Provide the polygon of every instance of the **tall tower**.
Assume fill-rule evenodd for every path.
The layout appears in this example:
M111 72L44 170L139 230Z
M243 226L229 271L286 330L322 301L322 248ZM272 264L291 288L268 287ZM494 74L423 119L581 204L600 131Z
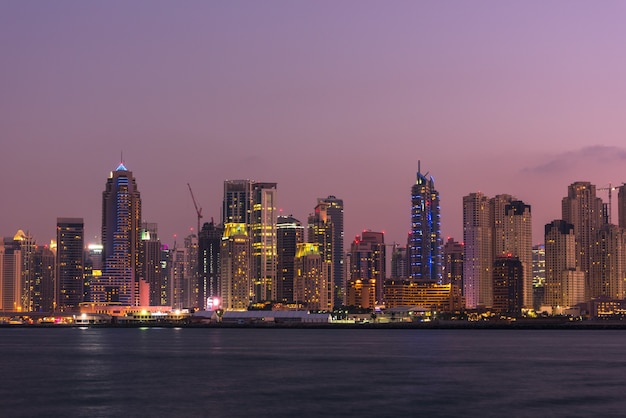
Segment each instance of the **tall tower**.
M533 292L532 281L533 277L532 262L532 226L531 207L523 202L518 200L514 200L505 206L504 253L495 255L510 254L519 259L523 269L523 279L522 283L523 295L522 303L524 308L533 308Z
M251 246L246 225L245 223L228 223L224 225L224 233L221 244L220 261L222 307L227 310L246 310L250 304L253 295L252 290L252 284L250 278L250 266L251 262L250 251Z
M601 199L596 196L596 187L588 182L575 182L568 187L568 195L562 199L562 219L574 226L574 234L576 238L576 250L577 256L576 265L585 275L585 300L589 300L593 293L592 288L598 287L593 283L595 279L591 276L591 266L593 262L592 255L592 249L598 232L603 222L603 207Z
M296 304L303 304L307 309L314 310L328 310L332 309L332 290L333 286L328 278L328 274L332 266L324 261L320 252L318 244L310 243L297 244L297 252L295 260L295 267L296 275L294 281L294 296Z
M463 287L463 269L464 245L449 238L447 242L444 244L443 251L444 257L443 280L443 284L452 284L451 289L454 294L459 297L462 295Z
M62 311L69 310L78 310L80 302L84 302L84 223L82 218L57 218L57 253L56 257L57 296L56 295L57 309Z
M141 264L143 268L143 272L142 277L148 285L149 290L148 299L148 304L152 306L161 306L161 300L162 279L161 264L161 243L158 237L158 227L156 223L142 222L141 245Z
M114 302L124 305L134 306L139 304L139 279L141 275L141 266L139 258L140 233L141 225L141 200L136 181L131 172L122 163L109 176L103 193L102 218L102 237L104 268L103 275L93 281L91 288L93 302L100 303Z
M626 298L626 232L621 228L615 225L606 224L600 227L593 245L591 254L593 261L591 268L591 274L592 278L589 297L592 298L604 297L612 299L622 299Z
M18 244L11 238L5 238L0 246L0 309L6 311L22 311L21 300L21 272L22 268L21 257L21 251Z
M418 163L417 179L411 190L411 200L412 204L411 215L411 231L407 248L409 263L409 278L414 281L428 281L442 283L442 246L440 216L439 195L435 188L433 177L427 178L428 173L422 174Z
M467 308L474 309L480 306L488 307L492 306L493 282L492 274L493 256L493 229L491 225L491 208L489 198L479 192L463 196L463 238L465 245L464 262L463 266L464 272L464 292Z
M544 296L544 304L552 308L553 314L560 307L569 307L584 301L584 273L576 265L576 244L573 225L562 220L556 220L545 226L545 273Z
M222 215L223 226L229 223L242 223L246 225L252 248L251 269L254 293L254 301L259 302L275 299L276 265L276 229L277 211L276 207L277 183L259 182L247 180L225 180L224 185L224 197Z
M219 225L215 226L213 220L209 223L204 223L199 234L199 255L199 272L198 295L198 306L202 309L211 310L218 308L212 304L215 298L221 298L220 277L220 249L223 232L223 228ZM210 307L208 304L209 297L211 301Z
M277 221L277 271L276 294L276 300L282 302L294 302L295 255L296 256L297 245L304 242L304 228L301 222L292 216L278 216Z
M337 306L343 304L345 293L344 254L344 202L332 194L325 198L318 198L315 210L316 215L325 222L331 224L331 237L330 246L332 269L331 273L332 277L331 282L333 286L333 304Z
M309 215L307 229L307 242L317 244L322 262L329 265L328 274L328 279L333 288L331 302L332 307L344 304L345 288L343 266L344 266L343 253L343 204L341 200L337 199L333 196L330 196L326 199L319 199L315 209L314 213Z

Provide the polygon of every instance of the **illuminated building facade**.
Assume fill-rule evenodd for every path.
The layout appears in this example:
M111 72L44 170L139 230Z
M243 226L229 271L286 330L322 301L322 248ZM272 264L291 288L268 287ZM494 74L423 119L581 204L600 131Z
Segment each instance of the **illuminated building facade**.
M592 251L591 255L593 260L590 273L593 279L590 283L590 299L604 297L611 299L626 299L626 232L621 228L615 225L604 224L598 231L592 247Z
M551 312L556 312L560 308L573 306L584 301L584 273L576 265L576 243L573 225L562 220L555 220L545 226L545 273L544 296L544 305L550 307Z
M343 283L338 289L334 274L336 265L334 262L334 251L333 247L334 241L334 226L326 210L326 205L318 203L313 214L309 214L307 229L307 242L316 244L322 261L324 264L324 268L328 273L328 279L333 288L332 292L332 298L331 305L343 305ZM337 301L337 294L342 298Z
M357 282L362 283L373 283L375 286L375 304L383 304L383 287L386 276L386 249L384 241L384 233L380 232L364 231L361 236L357 236L351 244L349 256L349 275L348 282L351 286Z
M576 238L576 252L577 254L576 265L585 275L585 301L593 297L595 290L599 288L595 277L591 276L591 266L593 262L592 251L598 231L604 222L603 215L603 207L601 199L596 196L596 187L588 182L576 182L568 186L568 195L562 199L562 219L574 226L574 234Z
M34 311L34 303L35 277L34 256L36 249L36 244L34 238L28 233L26 233L22 230L18 230L13 239L15 244L19 247L21 255L21 276L20 281L21 291L21 300L20 304L23 311Z
M55 296L55 255L53 251L46 246L37 246L33 258L34 275L33 288L33 302L32 311L41 312L52 312L54 308Z
M80 303L84 301L84 222L82 218L57 218L57 228L56 279L57 285L56 308L61 311L77 311Z
M297 245L304 243L304 227L301 222L290 215L291 216L278 216L277 221L277 272L276 295L276 301L288 303L294 301L295 260L297 249Z
M455 311L462 308L462 299L453 293L451 284L440 284L433 282L418 282L411 280L396 280L392 279L385 281L384 292L385 304L385 308L411 307L420 307L434 311Z
M21 301L21 280L22 274L21 251L18 244L12 238L5 238L3 243L0 247L0 309L6 311L22 311Z
M321 214L319 216L332 224L331 238L332 268L332 280L331 282L334 287L333 292L333 304L338 305L343 304L345 291L344 247L344 201L333 195L330 195L325 198L318 198L315 212Z
M532 225L531 207L520 200L512 200L509 204L505 205L504 253L495 255L509 254L518 258L523 267L522 299L523 307L528 308L533 308L533 288L532 284L533 280L532 259Z
M102 216L102 237L104 268L102 276L93 279L91 286L91 300L96 303L118 303L128 306L139 306L139 282L142 270L139 257L141 218L141 200L139 191L132 173L122 163L109 175L103 195Z
M333 306L333 287L332 283L329 279L329 275L332 269L332 265L324 261L318 245L314 243L303 243L297 245L297 251L295 261L294 296L296 304L301 304L310 310L332 310Z
M161 291L162 287L161 254L161 243L158 237L158 227L156 223L143 222L141 233L140 258L143 270L142 275L143 280L147 283L148 287L147 303L142 303L141 305L162 306Z
M276 206L277 190L277 184L273 183L244 180L225 180L224 185L224 195L222 215L222 224L231 223L244 223L247 227L251 245L251 270L255 302L274 300L276 296L275 285L277 276L276 265L277 249L276 236L277 210Z
M435 188L433 177L427 178L428 173L422 174L418 163L417 179L411 190L411 231L408 238L407 253L409 264L409 279L416 281L430 281L442 284L442 250L441 227L439 194Z
M463 230L464 250L463 277L464 295L467 308L474 309L481 306L490 307L492 303L493 292L492 288L493 282L491 270L493 262L493 231L489 198L478 191L463 197Z
M223 234L223 228L212 221L209 223L204 223L199 235L198 251L199 261L198 303L198 306L202 309L214 308L212 301L216 298L221 300L220 267L220 256L221 242ZM211 306L207 306L207 300L212 297Z
M545 245L543 244L533 245L532 251L533 263L532 270L533 268L533 303L535 310L538 310L543 304L545 297L544 293L545 289L546 271L546 266Z
M346 306L353 306L359 308L374 309L376 306L376 298L377 282L373 279L368 280L354 279L349 279L347 287L347 299Z
M244 223L228 223L224 225L224 233L222 239L220 257L221 287L222 308L229 310L246 310L252 301L253 297L251 275L251 244L248 235L247 225Z

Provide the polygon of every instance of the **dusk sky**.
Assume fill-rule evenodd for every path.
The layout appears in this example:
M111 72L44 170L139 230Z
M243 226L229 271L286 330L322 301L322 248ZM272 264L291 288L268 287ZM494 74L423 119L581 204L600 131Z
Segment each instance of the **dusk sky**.
M12 236L18 229L29 230L41 244L55 237L56 217L84 217L88 243L99 241L103 190L109 173L120 163L120 153L138 181L145 221L158 223L160 240L171 245L195 228L196 216L186 183L190 183L206 220L219 220L225 178L277 182L279 208L305 223L318 198L333 195L344 200L346 244L364 229L386 232L386 242L405 244L410 224L410 190L419 164L433 176L441 198L443 235L462 241L462 196L472 192L512 194L532 206L534 243L543 242L543 225L561 217L561 200L573 181L590 181L599 187L626 182L626 1L440 1L108 1L0 2L0 169L0 236ZM606 202L607 191L597 192Z

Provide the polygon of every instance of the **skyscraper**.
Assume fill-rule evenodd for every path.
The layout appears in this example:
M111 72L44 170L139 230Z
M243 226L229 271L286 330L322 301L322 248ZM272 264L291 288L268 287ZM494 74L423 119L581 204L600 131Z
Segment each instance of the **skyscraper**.
M21 256L21 277L20 281L21 293L21 305L23 311L34 311L34 283L35 279L34 256L36 249L36 244L34 238L29 234L20 229L18 230L13 239L16 245L19 247Z
M103 275L94 279L91 288L93 302L100 303L113 302L133 306L138 305L140 301L139 294L139 281L142 270L139 255L141 220L141 200L136 181L131 172L121 163L109 176L103 193L102 218L102 237L104 268Z
M521 311L523 304L523 269L521 261L517 257L506 255L497 257L494 263L493 272L493 311L498 314L504 314L516 317L521 315Z
M585 282L584 273L576 265L576 244L573 225L562 220L555 220L545 226L545 273L544 296L544 305L549 306L554 314L560 308L573 306L584 301L584 286Z
M407 247L407 253L409 261L409 276L412 281L430 281L438 283L442 283L442 248L439 194L435 188L434 177L427 178L428 173L421 174L419 162L416 182L411 189L411 230Z
M597 288L597 284L594 283L595 278L591 276L591 266L593 262L592 255L592 249L598 232L603 223L603 207L601 199L596 196L596 187L588 182L574 182L568 188L568 195L562 199L562 219L574 226L574 234L576 238L576 250L577 256L576 265L585 275L585 300L589 300L594 293L593 288Z
M473 309L481 306L488 307L492 306L492 288L493 284L492 267L494 258L493 243L493 229L491 225L491 214L489 198L479 192L463 196L463 238L465 246L464 261L464 294L467 308Z
M314 310L332 310L333 286L328 277L332 267L330 264L324 261L316 243L303 243L297 245L297 252L295 260L295 267L296 275L294 279L294 296L296 304L303 304L307 309Z
M246 225L251 243L251 271L255 303L275 299L276 265L276 232L277 210L276 206L277 190L277 183L259 182L247 180L225 180L224 185L224 197L222 215L222 224L233 223L242 223Z
M80 302L84 302L84 223L82 218L57 218L57 250L56 259L57 295L56 299L57 303L57 309L62 311L69 310L78 310Z
M322 258L326 262L330 262L332 266L329 279L333 286L333 306L339 306L344 303L345 289L344 266L344 207L343 200L330 194L327 198L317 198L317 204L314 210L314 214L309 216L308 235L308 241L318 243Z
M215 225L213 220L209 223L204 223L199 234L198 252L199 260L198 306L202 309L218 309L213 304L215 298L221 299L220 266L220 252L223 229L220 225ZM207 301L211 297L211 305L209 306Z
M532 262L532 226L531 207L520 200L513 200L504 207L505 218L504 239L504 252L495 256L509 254L518 258L523 268L522 293L522 305L526 308L533 308L533 292L532 281L533 277Z
M21 251L18 244L12 238L5 238L0 246L0 309L6 311L22 311L21 298L21 272L22 268L21 257Z
M161 243L158 237L158 227L156 223L142 222L140 253L141 264L143 269L142 277L149 286L148 304L152 306L161 306L161 300L162 279L161 264Z
M301 222L290 215L291 216L278 216L277 221L277 271L276 294L276 300L280 302L294 302L294 297L295 258L296 256L297 245L304 242L304 228Z
M463 289L463 269L464 247L462 243L457 242L450 237L444 245L443 250L444 257L443 276L443 284L451 284L452 286L451 290L459 297L462 295Z
M246 310L252 300L252 283L250 277L250 266L251 262L250 249L251 247L248 235L248 229L245 223L228 223L224 225L224 233L221 244L220 261L221 287L222 307L227 310Z
M361 236L357 236L352 243L350 249L350 265L349 286L353 285L357 280L364 284L370 282L374 284L375 304L383 304L383 287L386 276L386 256L384 238L384 233L380 232L364 231Z

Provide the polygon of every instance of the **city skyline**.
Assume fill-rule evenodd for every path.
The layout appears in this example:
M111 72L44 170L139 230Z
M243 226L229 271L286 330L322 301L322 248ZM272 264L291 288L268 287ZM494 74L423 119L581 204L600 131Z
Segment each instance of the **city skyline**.
M542 242L544 226L561 216L560 202L573 182L586 181L598 186L598 197L607 202L607 184L620 185L624 180L620 167L626 156L622 138L626 128L621 112L626 104L626 55L620 42L626 35L622 22L626 9L622 3L555 2L548 4L501 4L489 1L447 4L393 3L382 6L374 2L294 4L284 2L174 5L138 1L133 3L81 4L73 2L34 4L12 2L0 4L0 44L5 54L0 105L2 141L0 189L5 197L0 226L2 236L13 236L18 229L28 230L41 245L55 237L56 217L84 218L86 245L99 239L102 179L117 166L120 151L141 186L145 222L157 223L163 243L181 242L198 221L187 185L192 186L205 220L220 219L223 180L242 179L277 183L277 208L303 222L312 211L318 198L334 194L345 201L345 243L364 230L385 231L385 243L405 243L410 226L410 196L418 163L435 178L441 201L442 238L462 239L462 197L477 191L489 196L509 193L533 207L533 242Z

